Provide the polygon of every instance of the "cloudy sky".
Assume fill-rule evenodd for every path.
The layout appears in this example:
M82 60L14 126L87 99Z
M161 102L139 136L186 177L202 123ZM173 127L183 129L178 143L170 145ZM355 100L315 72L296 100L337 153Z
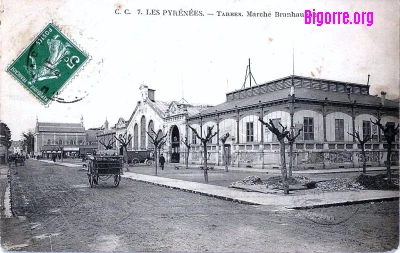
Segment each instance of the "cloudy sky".
M292 74L294 53L294 74L305 76L366 84L368 74L370 74L371 94L378 94L384 89L393 100L399 96L399 11L398 1L264 1L223 0L205 1L196 0L150 1L83 1L73 0L63 1L37 0L33 2L29 0L21 1L4 0L0 5L0 119L10 127L14 139L19 139L22 131L33 128L37 117L41 121L64 122L78 122L82 114L87 128L101 126L106 118L113 125L121 117L128 119L140 98L139 87L143 82L156 91L156 99L166 101L179 100L183 97L191 103L216 104L224 102L226 92L241 88L244 81L246 67L251 57L252 71L257 82L262 83ZM33 40L49 22L53 22L69 37L90 55L91 59L59 96L66 100L86 96L81 102L70 104L53 103L45 107L9 74L4 71ZM275 12L302 12L313 9L323 12L349 12L352 18L354 12L373 12L373 23L370 27L365 24L324 24L320 26L305 23L304 18L293 18L275 17ZM192 10L200 11L205 15L200 17L176 16L162 15L164 10ZM272 13L272 17L247 17L247 11ZM218 12L241 12L244 17L218 16ZM138 8L145 14L147 9L159 10L161 15L138 15ZM130 15L115 15L116 7L122 10L129 9Z

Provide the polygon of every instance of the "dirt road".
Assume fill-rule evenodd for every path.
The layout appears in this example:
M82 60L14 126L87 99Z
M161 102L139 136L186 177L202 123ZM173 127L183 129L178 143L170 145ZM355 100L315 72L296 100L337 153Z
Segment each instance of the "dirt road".
M386 251L396 248L399 240L398 227L398 201L304 210L286 211L272 207L245 205L163 187L122 179L119 187L115 188L111 180L101 183L100 187L90 188L85 171L75 168L68 168L27 159L25 167L18 167L18 174L14 175L15 167L11 171L12 182L11 186L13 211L16 217L9 219L1 218L1 245L4 250L53 252L68 251L84 252L103 251L124 251L207 252L351 252Z

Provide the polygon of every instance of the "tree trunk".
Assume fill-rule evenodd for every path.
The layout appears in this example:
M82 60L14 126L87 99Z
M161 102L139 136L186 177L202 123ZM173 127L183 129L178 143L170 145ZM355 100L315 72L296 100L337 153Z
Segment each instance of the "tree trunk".
M293 142L289 142L290 148L289 155L290 153L289 168L289 178L293 177L292 176L293 159Z
M361 143L361 150L363 158L363 174L366 174L366 158L365 147L365 143Z
M225 168L225 172L228 172L228 163L227 154L225 148L225 143L224 141L222 146L223 150L223 156Z
M279 139L280 144L281 162L282 184L283 183L284 194L288 194L289 192L289 186L287 178L287 172L285 154L285 142L283 137L280 141Z
M158 160L157 156L158 158L157 151L157 146L154 150L154 154L155 164L155 174L157 177L157 171Z
M124 165L127 171L129 171L128 166L128 157L127 146L124 146L123 149Z
M386 142L388 143L387 158L387 173L388 181L391 182L391 159L392 147L392 143L390 142Z
M189 158L190 148L191 147L187 147L186 163L186 169L188 169Z
M207 146L206 142L203 143L204 149L204 162L203 166L204 170L204 174L205 182L208 183L208 172L207 157L207 149L206 144Z

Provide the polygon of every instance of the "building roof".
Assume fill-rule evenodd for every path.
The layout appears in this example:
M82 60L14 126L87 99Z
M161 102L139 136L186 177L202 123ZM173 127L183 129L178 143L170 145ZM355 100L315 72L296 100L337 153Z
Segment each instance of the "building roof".
M188 117L190 117L197 114L206 109L211 107L210 105L198 104L188 104L186 100L182 99L179 102L175 101L158 101L160 100L153 101L149 99L146 99L146 103L162 118L165 118L169 116L168 113L170 106L174 103L178 105L182 105L187 111ZM130 122L138 109L139 106L141 102L139 101L136 106L130 117L130 119L126 122L128 123Z
M308 88L296 87L294 90L295 97L298 101L303 99L307 101L339 103L342 104L350 104L356 102L357 105L370 106L380 106L382 101L381 97L366 94L350 93L339 92ZM266 104L273 103L284 100L289 100L289 96L292 88L285 88L279 90L251 96L239 99L230 100L226 102L203 111L199 114L192 116L197 117L201 115L207 115L214 114L216 111L221 112L233 110L237 108L239 109L261 104L259 103ZM383 106L385 108L399 108L399 102L386 99Z
M64 133L85 133L85 130L81 123L59 123L41 122L37 122L37 127L36 132L45 132Z
M160 117L164 118L165 116L165 114L168 109L171 102L161 101L155 100L157 101L152 101L149 99L147 99L146 102L158 113Z

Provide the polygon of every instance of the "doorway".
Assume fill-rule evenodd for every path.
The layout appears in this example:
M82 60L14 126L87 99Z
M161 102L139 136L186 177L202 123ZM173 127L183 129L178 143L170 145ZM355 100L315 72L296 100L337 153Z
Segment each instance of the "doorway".
M223 164L223 165L228 164L226 165L231 165L231 145L229 144L225 144L224 147Z
M171 159L171 163L179 163L180 161L180 139L179 130L177 126L175 124L172 128L171 137Z

